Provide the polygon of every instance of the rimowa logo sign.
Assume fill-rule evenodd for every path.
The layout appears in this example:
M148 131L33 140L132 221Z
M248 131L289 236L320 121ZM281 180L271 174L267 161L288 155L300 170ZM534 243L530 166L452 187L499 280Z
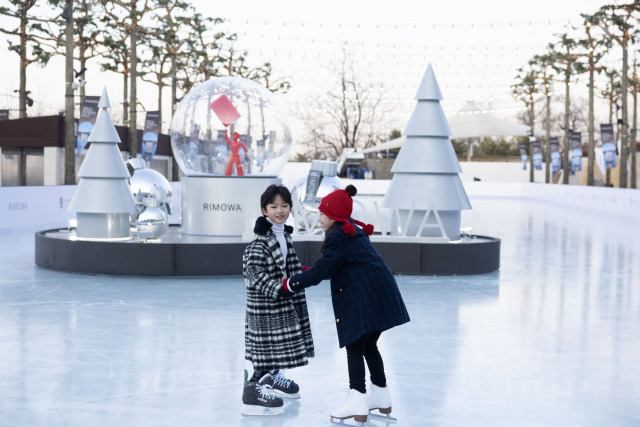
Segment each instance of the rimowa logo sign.
M242 210L241 205L237 203L203 203L203 211L218 212L241 212Z

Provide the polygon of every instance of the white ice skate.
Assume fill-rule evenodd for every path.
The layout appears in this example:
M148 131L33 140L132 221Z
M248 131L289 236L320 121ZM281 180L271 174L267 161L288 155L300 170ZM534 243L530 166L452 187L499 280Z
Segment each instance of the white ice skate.
M357 422L366 422L369 413L366 394L350 388L346 402L338 408L334 410L330 413L330 416L335 419L342 420L353 418Z
M388 387L379 387L371 383L367 397L369 411L373 411L378 410L382 414L387 415L391 413L392 405L391 398L389 392Z

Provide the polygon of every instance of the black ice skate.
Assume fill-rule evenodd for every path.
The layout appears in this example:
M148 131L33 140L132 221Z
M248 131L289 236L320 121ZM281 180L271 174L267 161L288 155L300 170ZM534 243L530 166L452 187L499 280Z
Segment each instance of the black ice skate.
M269 385L263 385L256 382L248 382L248 373L246 369L244 372L244 385L242 398L243 404L241 414L247 416L266 416L279 415L284 413L283 400L275 396L272 389Z
M300 398L299 389L299 385L293 381L285 377L282 371L276 369L271 371L270 371L261 378L258 383L262 385L269 385L276 396L283 398L297 399Z

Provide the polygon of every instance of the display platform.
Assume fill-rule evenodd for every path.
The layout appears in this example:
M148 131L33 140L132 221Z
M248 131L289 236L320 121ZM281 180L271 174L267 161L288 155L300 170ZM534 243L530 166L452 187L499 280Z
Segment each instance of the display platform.
M172 225L159 239L142 241L135 238L111 241L97 240L81 240L76 237L74 229L63 228L40 231L35 234L35 263L40 267L59 271L96 274L144 276L215 276L242 275L242 255L248 241L240 237L216 237L183 235L179 225ZM456 242L444 243L434 243L426 239L393 237L374 235L370 240L395 274L439 275L488 273L500 269L500 240L496 238L469 235ZM320 257L321 236L294 235L294 246L303 265L311 266Z

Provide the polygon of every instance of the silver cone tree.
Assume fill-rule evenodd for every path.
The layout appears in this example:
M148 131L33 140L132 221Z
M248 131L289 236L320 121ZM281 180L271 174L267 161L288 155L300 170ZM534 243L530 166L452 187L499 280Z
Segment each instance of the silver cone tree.
M391 235L426 237L436 237L448 240L458 240L460 236L460 211L472 208L458 174L462 172L450 139L451 133L440 102L443 98L430 63L415 96L417 103L404 132L406 139L391 170L394 174L384 201L384 206L392 210Z
M131 192L128 180L130 176L118 147L120 140L108 111L110 106L107 94L105 89L98 104L99 112L93 129L88 139L91 144L78 173L80 181L67 209L72 212L77 212L77 237L82 238L113 239L130 237L130 215L135 209L135 201Z

